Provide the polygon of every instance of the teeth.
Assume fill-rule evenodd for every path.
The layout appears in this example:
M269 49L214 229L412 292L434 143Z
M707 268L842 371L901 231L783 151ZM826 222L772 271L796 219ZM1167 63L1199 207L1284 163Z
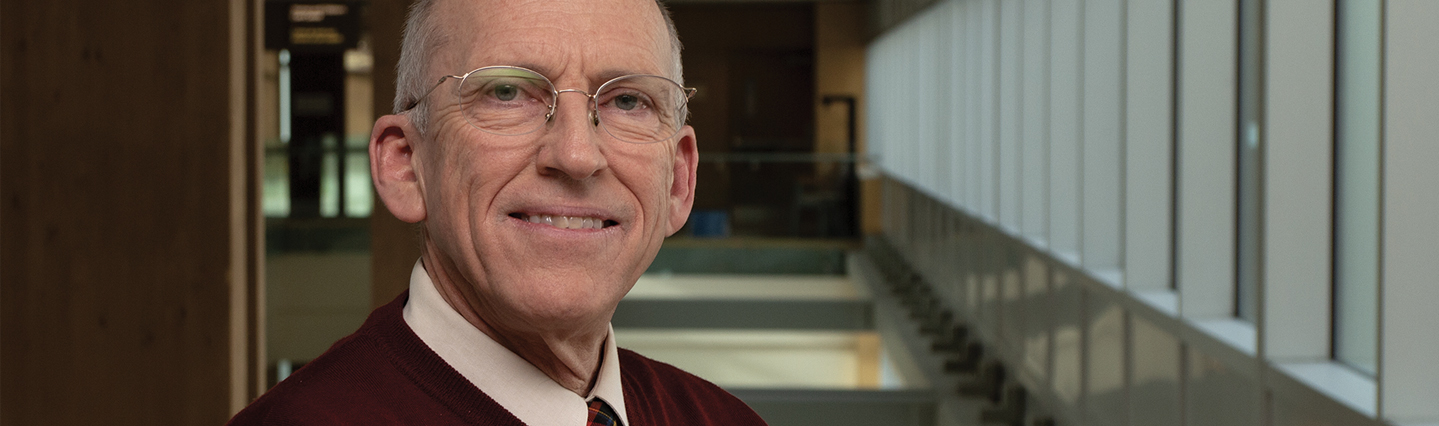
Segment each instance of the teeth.
M539 223L548 225L563 229L599 229L603 227L603 220L598 218L540 215L526 215L525 220L531 223Z

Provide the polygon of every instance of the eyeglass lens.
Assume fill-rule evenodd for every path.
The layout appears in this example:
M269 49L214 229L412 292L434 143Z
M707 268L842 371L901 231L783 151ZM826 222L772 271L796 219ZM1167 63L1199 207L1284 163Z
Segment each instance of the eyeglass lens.
M556 89L547 78L528 70L510 67L487 67L472 72L463 79L459 89L459 101L469 124L481 130L498 135L522 135L543 127L556 100ZM593 100L600 127L616 139L632 143L650 143L668 139L677 133L682 124L681 110L687 101L684 90L674 82L661 77L645 75L631 75L608 81L597 90Z

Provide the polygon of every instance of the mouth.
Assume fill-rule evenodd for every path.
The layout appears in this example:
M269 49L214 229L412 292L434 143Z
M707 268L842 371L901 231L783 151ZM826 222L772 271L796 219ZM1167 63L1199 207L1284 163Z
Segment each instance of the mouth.
M618 225L617 221L594 217L570 216L538 214L516 212L508 215L510 217L531 223L550 226L555 228L577 230L593 229L596 230Z

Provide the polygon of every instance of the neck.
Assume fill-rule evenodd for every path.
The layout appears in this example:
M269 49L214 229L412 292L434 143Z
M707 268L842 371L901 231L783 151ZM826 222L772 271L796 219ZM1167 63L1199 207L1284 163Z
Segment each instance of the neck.
M438 264L429 256L423 256L422 261L429 276L443 299L469 323L498 343L536 367L558 384L583 397L588 395L595 382L604 353L606 340L609 332L607 321L592 326L557 330L532 327L533 321L512 321L522 327L506 327L507 323L500 318L493 318L494 310L478 309L483 303L459 275L453 272L453 265Z
M587 396L594 385L603 355L606 334L602 333L586 338L555 338L551 336L527 336L533 340L522 340L510 338L505 333L500 333L477 326L489 336L536 367L557 383L582 397Z

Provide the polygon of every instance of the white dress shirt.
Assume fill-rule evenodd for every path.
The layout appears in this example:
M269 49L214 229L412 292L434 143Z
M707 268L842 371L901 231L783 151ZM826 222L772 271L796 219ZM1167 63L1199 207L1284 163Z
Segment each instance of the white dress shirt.
M506 348L472 325L444 300L427 274L421 262L417 262L412 271L409 288L409 298L403 310L403 319L420 339L447 363L482 391L526 424L533 426L585 426L588 415L588 401L594 398L602 399L614 409L622 425L628 424L623 398L618 355L611 326L606 337L603 357L596 380L589 394L583 397L560 385L530 363Z

